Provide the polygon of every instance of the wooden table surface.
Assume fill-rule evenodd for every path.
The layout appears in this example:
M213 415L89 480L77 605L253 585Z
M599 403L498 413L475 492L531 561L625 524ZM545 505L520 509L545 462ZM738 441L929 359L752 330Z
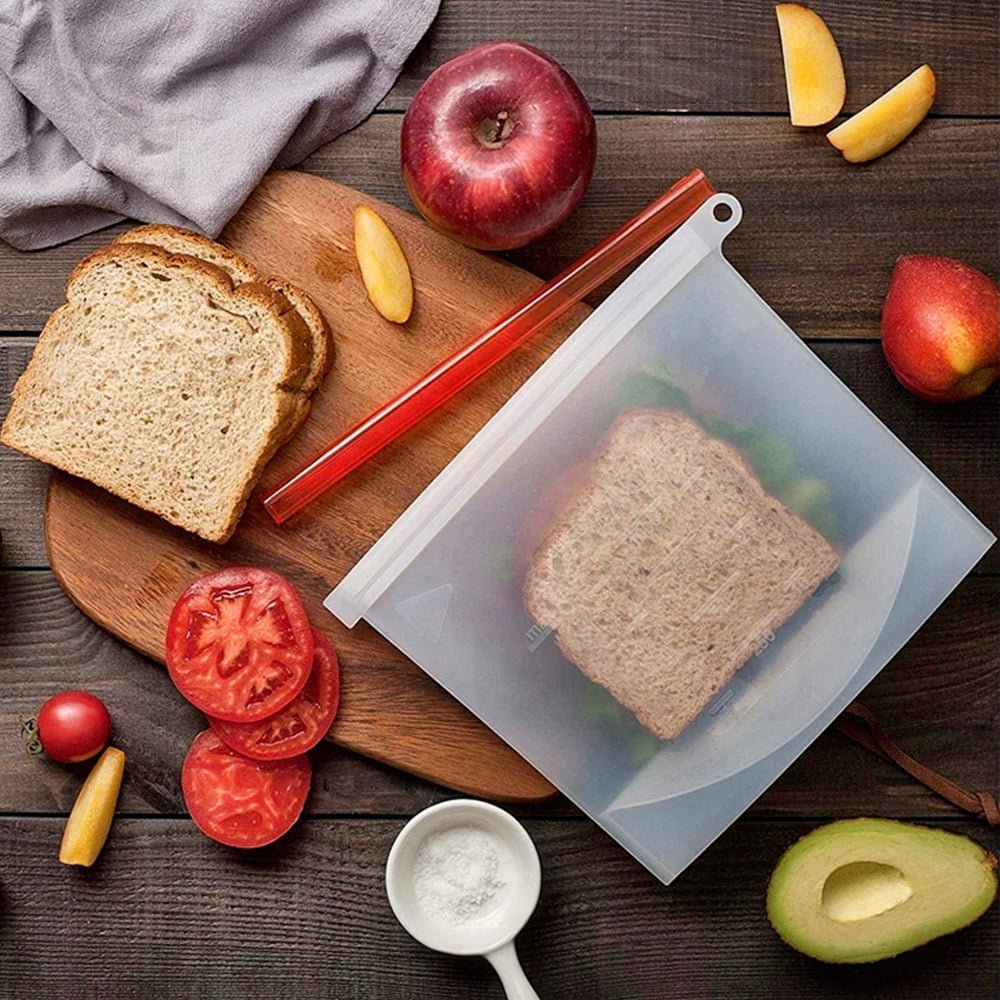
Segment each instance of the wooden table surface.
M849 80L848 111L856 110L925 60L937 71L940 91L931 117L903 147L869 166L848 166L817 133L789 127L776 25L770 3L728 0L505 0L444 0L440 16L373 118L311 157L304 167L406 206L396 161L401 111L431 68L475 43L513 35L549 51L576 78L598 115L599 153L594 182L582 206L561 231L511 258L549 276L695 165L744 202L745 220L726 246L735 265L818 355L995 533L1000 529L999 393L948 408L921 404L899 387L884 364L877 338L879 313L894 258L905 251L952 255L998 277L998 3L951 0L881 3L829 0L818 4L840 43ZM180 762L200 722L160 670L95 627L69 602L49 572L41 530L46 468L4 449L0 455L0 524L3 534L0 628L0 997L501 997L501 989L484 962L431 955L397 927L383 892L383 868L390 842L409 816L449 793L330 746L319 751L309 816L280 844L247 856L204 839L186 818L179 783ZM669 889L563 800L520 813L539 848L544 874L541 904L519 942L524 965L543 998L892 997L995 998L1000 928L997 908L965 932L876 967L826 967L788 950L769 929L763 906L767 877L780 852L794 839L828 818L873 815L920 820L973 835L996 851L996 836L833 730L823 735L753 808ZM911 753L972 789L998 788L999 550L995 548L867 690L863 698ZM129 762L118 818L103 857L91 871L64 869L55 859L64 818L85 771L23 756L16 719L67 685L88 688L107 700ZM48 251L25 255L0 246L0 381L5 399L75 261L111 236L106 231Z

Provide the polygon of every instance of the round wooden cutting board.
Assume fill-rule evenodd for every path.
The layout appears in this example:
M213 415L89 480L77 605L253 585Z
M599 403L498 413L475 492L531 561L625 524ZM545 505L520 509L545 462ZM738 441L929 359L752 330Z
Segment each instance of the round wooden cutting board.
M49 485L45 527L52 569L72 599L100 626L161 663L166 620L177 596L195 578L222 565L253 564L272 568L295 582L313 621L337 647L343 668L343 705L329 738L343 746L466 793L507 801L535 801L553 794L553 786L364 622L348 631L321 606L324 597L457 452L589 312L583 305L353 474L282 529L277 527L253 499L233 538L224 547L205 542L74 477L54 472ZM432 230L421 219L328 180L300 172L269 173L222 235L221 241L246 256L264 273L289 279L306 290L326 316L337 344L333 368L316 395L309 419L267 467L261 485L274 484L541 283L539 279L499 259L465 248ZM353 212L360 202L376 208L393 228L410 262L415 286L415 311L405 327L384 321L368 303L353 253Z

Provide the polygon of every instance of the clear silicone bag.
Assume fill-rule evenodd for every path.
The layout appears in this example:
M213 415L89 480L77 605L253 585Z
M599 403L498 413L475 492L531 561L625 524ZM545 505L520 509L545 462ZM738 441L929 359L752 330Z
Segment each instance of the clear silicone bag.
M731 195L717 195L705 204L594 312L451 462L327 598L326 607L349 626L364 618L500 735L660 878L668 883L731 823L862 690L990 547L994 538L810 351L723 258L722 241L740 222L740 205ZM590 456L618 412L647 404L679 406L742 446L765 485L780 478L789 490L807 484L813 503L805 513L836 547L842 560L837 571L754 655L706 710L674 741L658 741L562 655L557 645L524 611L521 593L529 540L538 538L555 513L544 500L561 473Z

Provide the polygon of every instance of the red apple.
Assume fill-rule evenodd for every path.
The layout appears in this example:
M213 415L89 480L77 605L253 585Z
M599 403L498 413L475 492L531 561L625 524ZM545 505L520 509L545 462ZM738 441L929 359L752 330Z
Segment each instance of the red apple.
M961 262L945 257L904 255L896 263L882 315L882 342L885 356L897 379L916 396L932 402L950 402L972 398L986 391L1000 376L1000 290L985 274Z
M555 229L576 207L590 182L596 153L595 119L575 82L553 59L529 45L508 40L481 44L443 64L430 75L414 97L403 119L401 142L402 174L412 200L431 224L469 246L500 251L522 246Z

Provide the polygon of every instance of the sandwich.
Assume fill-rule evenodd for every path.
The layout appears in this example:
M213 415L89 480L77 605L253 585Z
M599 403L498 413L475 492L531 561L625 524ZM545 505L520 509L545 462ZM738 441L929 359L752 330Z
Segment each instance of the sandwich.
M767 493L734 447L709 435L696 420L677 410L633 409L622 414L604 437L580 485L530 559L523 589L524 608L535 623L552 630L561 652L589 678L603 686L659 739L674 739L718 696L736 673L805 602L838 565L838 554L817 531Z

